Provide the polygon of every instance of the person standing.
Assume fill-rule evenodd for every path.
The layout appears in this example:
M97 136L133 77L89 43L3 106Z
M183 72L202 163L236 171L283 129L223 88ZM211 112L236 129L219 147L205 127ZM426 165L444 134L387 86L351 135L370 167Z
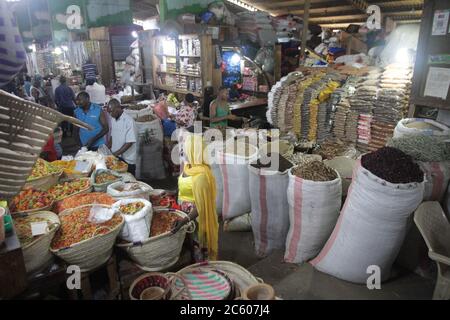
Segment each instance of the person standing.
M89 79L95 79L98 73L96 64L93 63L90 57L89 57L83 65L83 67L82 65L83 76L86 81Z
M35 102L44 106L48 106L49 104L49 99L41 85L41 80L37 77L33 80L33 84L30 89L31 97L33 98Z
M59 111L65 115L73 117L74 113L75 103L75 95L73 91L66 83L66 78L62 75L59 80L60 84L55 91L55 101ZM68 122L64 121L62 124L63 134L66 136L70 134L71 137L73 128Z
M80 92L76 98L78 107L74 111L76 118L92 126L94 130L90 131L82 128L77 129L79 132L80 145L92 151L97 151L100 146L105 143L105 134L107 134L109 129L107 121L102 109L98 104L91 103L89 94L86 92Z
M185 98L180 108L175 117L175 121L177 125L178 128L189 128L193 126L195 121L197 117L197 111L194 105L194 100L195 100L193 95L189 93L190 94L186 94Z
M24 84L24 88L26 95L26 96L31 97L31 86L32 86L31 82L31 78L28 74L27 76L26 74Z
M96 78L88 78L87 81L86 92L89 94L91 102L97 104L102 107L105 105L106 101L106 90L105 86L102 85L97 82Z
M112 121L111 139L108 146L115 156L128 164L128 172L134 176L136 168L137 148L136 144L137 142L137 128L133 119L128 115L124 113L120 102L113 98L108 105L111 113Z

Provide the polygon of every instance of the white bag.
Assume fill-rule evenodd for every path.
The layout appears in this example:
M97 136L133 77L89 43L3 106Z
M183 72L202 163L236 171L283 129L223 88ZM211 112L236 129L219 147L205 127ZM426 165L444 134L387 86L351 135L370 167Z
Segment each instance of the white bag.
M231 153L227 153L227 150L217 152L217 159L220 164L220 168L223 180L223 198L222 215L224 220L228 220L247 213L251 211L251 207L249 189L249 174L247 165L257 159L258 149L254 146L248 145L250 151L248 156L242 156Z
M374 266L380 270L381 282L389 278L392 265L399 252L407 231L408 221L411 215L423 200L424 183L393 184L381 179L362 167L359 160L355 168L351 186L345 203L333 232L321 252L311 263L318 270L347 281L358 283L366 283L369 275L373 273L369 267Z
M283 249L285 246L286 238L289 228L289 216L288 212L289 208L286 192L289 180L287 171L283 173L274 171L270 171L263 169L259 169L250 165L248 166L249 174L249 186L251 205L251 214L252 228L254 237L256 254L261 257L267 256L276 249Z
M144 208L133 215L121 214L124 218L125 222L122 229L120 234L120 238L130 242L137 242L146 240L150 236L151 224L153 212L151 203L149 201L141 199L123 199L113 204L112 209L118 212L121 205L126 204L137 202L144 202Z
M433 120L428 119L416 118L407 118L399 121L395 128L393 138L399 138L408 135L415 135L438 136L450 136L450 128L440 123ZM406 126L415 126L416 128Z
M128 199L132 198L137 199L143 199L149 201L150 199L150 194L153 188L147 184L139 181L140 182L133 182L129 183L119 182L114 183L108 186L107 193L113 197L116 200ZM123 191L118 191L119 188L123 189ZM130 190L134 188L136 190Z
M342 200L342 180L337 172L338 178L331 181L318 182L304 179L294 176L291 169L289 172L289 184L287 190L287 199L289 206L289 218L290 226L286 241L285 261L292 263L302 263L315 257L324 246L334 227L338 218Z
M446 192L449 183L450 177L450 162L418 162L422 170L425 174L424 201L436 201L440 202L443 198Z
M210 162L212 173L215 179L216 187L216 211L218 215L222 215L223 197L223 180L219 164L216 161L216 155L218 150L223 150L224 144L219 141L217 142L212 142L208 144L205 150Z

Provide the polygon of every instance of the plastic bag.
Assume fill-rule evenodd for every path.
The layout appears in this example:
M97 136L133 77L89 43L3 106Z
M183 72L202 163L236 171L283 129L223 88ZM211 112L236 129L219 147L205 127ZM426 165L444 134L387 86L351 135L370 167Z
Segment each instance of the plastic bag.
M94 204L90 210L89 221L96 224L100 224L109 221L114 215L116 211L114 209L108 208L101 206L95 206Z

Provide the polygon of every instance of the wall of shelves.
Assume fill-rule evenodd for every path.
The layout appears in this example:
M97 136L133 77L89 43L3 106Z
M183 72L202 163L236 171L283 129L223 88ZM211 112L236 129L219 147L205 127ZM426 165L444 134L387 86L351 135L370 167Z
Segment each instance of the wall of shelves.
M166 36L157 36L153 37L151 43L153 55L152 59L153 71L154 87L159 89L182 94L192 93L194 96L203 97L203 89L208 83L212 83L212 41L210 35L179 35L175 40Z

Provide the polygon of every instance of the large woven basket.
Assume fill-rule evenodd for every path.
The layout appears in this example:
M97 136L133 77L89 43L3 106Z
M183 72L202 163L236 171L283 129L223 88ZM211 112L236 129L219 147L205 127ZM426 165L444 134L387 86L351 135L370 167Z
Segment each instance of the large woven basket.
M49 136L60 122L67 121L72 123L77 126L91 130L94 128L74 118L62 114L50 108L19 98L4 91L0 90L0 198L9 199L15 196L22 188L25 184L42 149L47 142Z
M50 225L46 234L40 236L32 242L22 247L25 265L27 273L32 273L38 270L50 262L53 256L49 249L50 249L50 245L53 238L60 225L60 221L57 215L52 212L48 211L41 211L31 214L23 214L19 216L27 216L44 218L50 222Z
M101 235L97 235L87 240L82 241L65 248L55 249L50 248L50 251L70 265L75 265L79 266L82 272L86 272L95 269L108 261L112 253L115 241L124 223L124 220L122 216L122 222L113 229L111 229L108 233ZM59 214L62 216L69 215L75 210L84 207L91 207L94 205L86 205L72 209L68 209ZM96 204L96 206L101 206L109 208L111 206Z
M122 176L118 173L114 171L107 169L98 169L93 172L90 179L91 179L91 185L92 185L95 192L102 192L106 193L107 191L108 186L116 182L122 181ZM96 175L102 173L103 172L108 172L113 175L117 177L117 180L107 182L100 184L95 183Z
M137 265L140 269L147 271L159 271L167 269L174 265L178 261L182 248L186 233L191 233L195 231L195 224L193 221L184 226L174 234L170 232L165 233L158 236L149 238L144 242L136 244L131 243L121 244L117 244L117 246L127 252L129 256ZM169 211L177 214L183 218L188 217L185 213L175 210L161 209L154 212Z

